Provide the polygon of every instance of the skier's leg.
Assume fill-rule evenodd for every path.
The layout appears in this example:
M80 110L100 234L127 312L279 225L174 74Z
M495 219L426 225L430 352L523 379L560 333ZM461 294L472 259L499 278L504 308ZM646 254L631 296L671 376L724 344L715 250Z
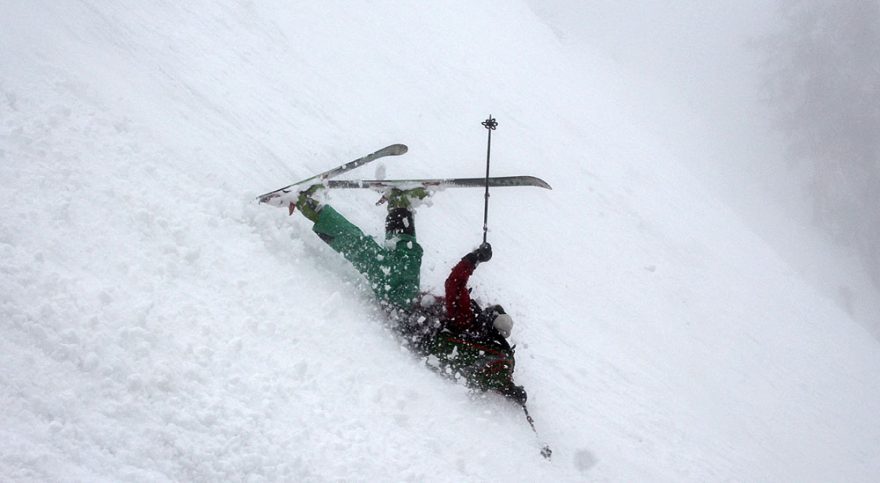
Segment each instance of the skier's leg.
M388 300L398 306L403 307L409 307L417 296L420 288L420 272L423 250L416 239L413 215L409 208L389 206L385 227L386 231L386 245L389 250L389 264L393 271L387 278L386 282L388 287Z
M319 212L313 228L314 232L333 249L343 255L367 280L372 290L379 299L395 303L396 298L393 293L393 286L389 281L390 274L394 271L392 251L376 242L373 238L366 235L356 226L350 222L329 205L325 205Z
M311 218L315 223L313 231L334 249L350 261L357 270L367 278L371 288L379 299L401 308L409 308L419 291L419 279L422 251L416 240L412 213L408 208L410 204L405 192L394 190L386 220L386 240L383 247L371 237L365 235L358 227L351 223L330 206L314 204ZM311 197L308 191L297 204L307 206ZM414 196L424 197L428 194L423 189ZM306 214L306 210L300 209Z

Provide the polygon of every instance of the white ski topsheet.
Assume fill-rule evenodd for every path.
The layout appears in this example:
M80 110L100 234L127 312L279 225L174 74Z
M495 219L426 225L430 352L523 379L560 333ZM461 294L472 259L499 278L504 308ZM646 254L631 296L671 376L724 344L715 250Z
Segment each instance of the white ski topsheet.
M554 33L519 2L352 3L348 2L60 2L42 0L0 3L0 207L0 433L0 480L570 481L872 481L880 472L880 356L877 342L829 298L816 291L681 166L666 140L656 136L609 63L571 58ZM373 177L481 176L485 159L484 119L491 112L500 123L493 135L493 175L535 173L555 188L492 191L488 227L496 256L472 277L476 298L503 304L516 321L517 381L526 386L539 433L554 449L554 462L545 464L521 411L494 397L472 401L464 388L437 377L401 349L378 321L353 269L315 237L305 219L254 202L256 194L398 141L411 146L405 165L392 158L368 169ZM477 189L437 193L417 214L417 230L424 249L423 286L438 292L451 265L481 241L483 193ZM375 192L339 191L326 200L373 235L381 235L383 207L374 206Z

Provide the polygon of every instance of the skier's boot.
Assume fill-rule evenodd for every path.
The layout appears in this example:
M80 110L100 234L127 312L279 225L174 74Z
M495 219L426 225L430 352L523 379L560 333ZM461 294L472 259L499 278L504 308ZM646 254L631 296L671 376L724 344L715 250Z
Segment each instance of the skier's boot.
M313 222L317 222L321 210L323 206L319 201L313 198L313 195L319 190L325 187L321 184L315 184L305 190L300 192L297 200L294 206L299 209L305 217Z
M385 194L384 198L388 203L388 212L385 226L386 232L386 236L393 236L399 234L403 234L411 236L415 236L415 230L413 216L411 211L412 199L425 199L430 193L423 187L418 187L407 190L402 190L394 188L389 192Z
M401 190L393 187L389 192L384 195L389 205L389 210L395 208L410 208L412 205L412 200L415 199L421 200L431 195L425 187L418 187L406 190Z

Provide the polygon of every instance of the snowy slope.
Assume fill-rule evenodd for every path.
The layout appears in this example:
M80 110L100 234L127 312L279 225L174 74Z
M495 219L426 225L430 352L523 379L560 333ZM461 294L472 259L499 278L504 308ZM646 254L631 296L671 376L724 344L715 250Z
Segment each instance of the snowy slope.
M0 324L1 478L7 480L95 480L622 481L872 481L880 471L880 346L833 303L816 292L684 169L640 111L626 79L606 61L569 58L550 29L520 2L99 2L0 2ZM544 462L521 412L495 397L478 399L427 371L382 328L355 272L311 234L306 220L253 202L254 196L397 141L410 145L409 155L382 163L389 177L481 175L486 138L479 122L492 113L501 124L493 139L493 173L540 175L554 190L496 190L491 198L490 233L496 256L472 278L479 299L503 303L516 319L517 380L526 386L540 435L555 449L553 463ZM426 252L422 284L437 291L452 264L481 240L482 196L476 189L439 192L418 214L417 225ZM373 234L380 234L383 212L369 192L339 192L329 202Z

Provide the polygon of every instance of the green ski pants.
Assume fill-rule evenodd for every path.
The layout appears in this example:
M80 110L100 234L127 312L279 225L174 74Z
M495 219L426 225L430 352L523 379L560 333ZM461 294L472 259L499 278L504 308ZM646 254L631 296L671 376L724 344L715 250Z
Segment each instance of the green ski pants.
M367 280L372 290L379 300L400 308L407 309L412 306L420 290L420 272L423 250L416 240L414 229L410 230L412 234L387 232L384 244L378 243L375 239L364 234L362 230L350 222L330 206L326 204L320 212L313 229L330 247L344 256Z

